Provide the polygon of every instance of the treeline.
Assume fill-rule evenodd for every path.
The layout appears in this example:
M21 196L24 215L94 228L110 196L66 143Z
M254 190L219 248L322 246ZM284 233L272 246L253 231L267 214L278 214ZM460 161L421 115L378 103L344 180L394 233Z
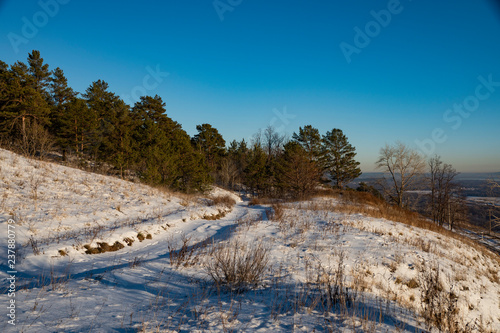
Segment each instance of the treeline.
M233 141L228 144L216 128L207 123L196 126L197 132L192 138L182 129L181 125L167 115L164 101L158 96L143 96L133 105L128 105L117 95L109 90L108 84L101 80L93 81L84 93L78 93L70 87L62 69L50 70L38 51L33 50L25 63L19 61L10 66L0 60L0 145L28 156L43 156L57 151L64 161L77 161L83 168L114 174L123 178L136 179L148 184L166 186L174 190L189 192L203 192L215 183L226 188L245 191L257 196L301 199L309 197L327 184L335 188L344 189L348 183L361 175L355 150L342 130L335 128L322 134L310 124L302 127L288 139L271 127L257 131L251 142ZM439 225L448 224L451 228L457 221L466 220L467 214L465 200L455 179L457 172L451 165L443 163L439 156L427 160L416 151L399 142L381 148L376 166L387 176L376 188L361 182L357 190L369 192L403 208L412 207L409 193L423 185L430 188L424 209L418 209Z
M316 128L309 125L302 128L289 141L270 127L256 134L252 142L234 141L227 145L222 135L211 124L201 124L196 127L198 133L191 138L183 129L180 124L168 117L163 100L158 96L143 96L133 105L128 105L117 95L109 90L108 84L101 80L95 81L81 94L73 90L69 85L62 69L50 70L38 51L34 50L28 55L27 64L19 61L10 66L0 60L0 131L2 146L13 149L30 156L43 155L53 151L60 151L63 161L76 156L82 164L95 170L106 166L123 178L133 176L148 184L163 185L173 189L188 192L203 191L214 182L228 188L243 188L257 195L302 198L311 195L320 184L333 182L334 186L341 188L361 174L359 163L355 159L355 150L341 130L334 129L321 136Z

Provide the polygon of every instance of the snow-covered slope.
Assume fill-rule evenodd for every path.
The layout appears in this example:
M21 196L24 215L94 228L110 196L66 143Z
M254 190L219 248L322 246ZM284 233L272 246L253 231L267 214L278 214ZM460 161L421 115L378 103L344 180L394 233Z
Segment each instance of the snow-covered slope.
M0 149L0 225L2 229L1 288L0 302L5 314L0 326L1 332L117 332L226 331L282 332L299 331L360 331L373 332L430 330L424 319L442 328L450 326L477 331L500 331L500 294L498 258L479 247L468 245L454 238L390 221L337 211L338 200L330 198L282 205L274 215L268 207L250 205L233 194L221 189L214 189L211 198L227 197L221 200L174 194L145 186L44 162L30 160ZM223 258L224 248L235 257L251 258L252 249L264 255L264 269L255 285L248 285L246 289L227 288L210 277L217 259ZM8 224L16 241L14 274L8 264ZM11 300L15 300L15 326L9 324L9 308ZM10 275L16 275L14 295L9 295ZM431 311L443 307L442 319Z

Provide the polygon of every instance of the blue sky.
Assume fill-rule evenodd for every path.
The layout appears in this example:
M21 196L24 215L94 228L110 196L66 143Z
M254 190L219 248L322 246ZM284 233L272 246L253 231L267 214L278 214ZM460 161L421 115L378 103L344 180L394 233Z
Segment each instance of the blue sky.
M251 137L258 129L272 125L291 136L301 126L311 124L323 133L334 128L341 128L357 150L363 171L373 171L380 147L399 140L426 153L434 152L463 172L500 172L500 8L493 1L477 0L433 1L429 0L353 1L267 1L259 0L107 1L50 0L34 1L7 0L0 2L0 59L10 64L18 60L24 61L31 50L38 49L51 69L61 66L74 90L82 92L94 81L102 79L109 83L111 91L132 101L134 94L160 95L166 103L167 114L179 123L192 136L197 124L210 123L219 130L227 141ZM347 58L340 47L347 44L358 49ZM455 104L464 104L472 111L456 112ZM158 83L150 75L150 71L160 73Z

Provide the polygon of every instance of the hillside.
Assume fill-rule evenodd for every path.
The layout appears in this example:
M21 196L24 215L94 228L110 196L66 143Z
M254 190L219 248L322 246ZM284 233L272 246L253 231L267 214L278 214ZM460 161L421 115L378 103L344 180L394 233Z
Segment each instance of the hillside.
M208 197L183 195L40 161L26 159L5 150L0 150L0 220L3 227L0 301L5 310L15 299L15 327L4 319L0 324L1 332L171 332L216 331L287 332L296 331L393 332L447 331L500 332L500 264L497 256L478 246L441 232L435 232L361 213L376 207L357 208L342 198L321 198L271 207L253 205L224 190L214 189ZM15 240L15 265L8 268L8 237ZM8 277L15 275L15 295L9 296L11 285Z

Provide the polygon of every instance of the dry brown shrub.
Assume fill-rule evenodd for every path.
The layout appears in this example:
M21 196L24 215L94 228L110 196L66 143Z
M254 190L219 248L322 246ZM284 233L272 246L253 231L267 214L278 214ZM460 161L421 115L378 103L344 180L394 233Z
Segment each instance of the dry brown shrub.
M96 248L91 247L89 244L84 245L85 250L86 249L85 253L88 254L96 254L108 252L114 252L124 248L125 246L119 242L117 241L112 245L107 244L109 243L103 242L98 242Z
M222 206L228 208L232 208L236 203L236 201L229 195L221 195L223 196L218 196L210 199L209 205L218 206Z
M271 208L273 208L267 212L267 213L269 220L277 221L281 221L283 219L284 215L284 209L282 205L280 204L273 204Z
M217 220L225 217L227 213L227 211L223 210L218 210L218 213L212 214L204 214L202 217L203 219L208 220Z
M271 198L265 198L253 197L249 202L249 206L261 205L265 205L272 204L278 202L283 200L279 200Z
M251 199L250 198L249 205L250 206L260 205L262 204L261 199L255 197Z
M182 238L182 246L178 249L174 248L172 245L168 245L170 264L178 269L181 266L186 267L195 265L200 260L199 254L201 253L200 250L206 247L210 242L210 238L198 243L190 244L191 238L184 235Z
M260 242L254 245L242 244L237 239L228 243L224 242L215 245L211 252L211 259L206 266L206 271L211 279L213 280L218 288L221 287L236 291L242 291L259 285L263 279L267 268L269 259L268 254L269 250Z

